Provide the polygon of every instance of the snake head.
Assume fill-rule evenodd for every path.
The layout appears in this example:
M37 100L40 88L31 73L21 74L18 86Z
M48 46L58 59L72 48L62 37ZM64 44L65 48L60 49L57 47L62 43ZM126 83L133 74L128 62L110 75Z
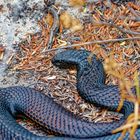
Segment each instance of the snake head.
M78 50L70 49L72 50L68 50L60 52L55 55L52 60L52 63L56 66L60 68L68 68L72 66L73 65L79 66L78 65L83 63L83 61L87 61L87 58L89 54L89 52L84 50Z
M52 60L52 64L56 66L56 67L63 68L69 68L70 63L69 60L68 55L69 57L68 52L64 51L62 52L60 52L55 55Z

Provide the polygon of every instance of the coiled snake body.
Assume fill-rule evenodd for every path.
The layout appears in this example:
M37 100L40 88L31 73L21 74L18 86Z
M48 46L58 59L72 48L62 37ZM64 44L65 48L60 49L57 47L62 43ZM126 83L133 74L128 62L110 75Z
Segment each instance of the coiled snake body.
M131 112L133 112L134 105L132 103L125 101L123 107L121 111L124 115L119 121L115 121L111 123L94 123L83 120L77 116L63 108L62 106L55 103L52 99L37 91L33 89L21 86L17 87L0 88L0 139L5 140L50 140L48 139L55 140L68 140L76 140L80 139L89 140L116 140L120 137L121 133L113 134L112 136L111 132L123 124L125 120ZM103 66L101 62L94 55L90 64L87 59L88 55L89 57L90 52L83 50L68 50L59 53L55 56L52 61L56 66L61 67L66 67L70 65L76 65L77 69L77 89L79 93L86 101L105 107L109 108L111 110L116 110L118 106L120 100L119 89L116 85L104 85L105 80L105 76ZM32 133L25 129L16 122L15 117L16 113L23 113L30 118L43 126L48 128L63 135L59 137L52 137L38 136ZM135 134L138 139L140 139L140 129L138 129ZM128 134L126 134L125 139L128 140Z

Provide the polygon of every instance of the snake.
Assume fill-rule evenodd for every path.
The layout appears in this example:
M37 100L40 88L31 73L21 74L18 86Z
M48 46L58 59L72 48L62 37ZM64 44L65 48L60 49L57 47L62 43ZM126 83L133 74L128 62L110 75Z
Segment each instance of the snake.
M109 122L97 122L97 123L82 119L81 117L69 111L53 100L52 98L33 88L21 86L12 86L10 87L0 88L0 139L3 140L80 140L117 140L121 136L121 132L113 134L112 133L113 130L123 125L128 116L134 111L134 104L126 100L124 102L121 110L119 112L123 114L120 120ZM90 63L87 58L91 55L91 52L86 50L81 50L69 49L58 53L52 58L52 62L56 67L68 69L71 65L75 65L77 70L77 90L80 96L86 101L92 104L109 109L109 110L116 111L119 105L121 98L119 88L117 85L106 85L105 82L106 78L104 68L101 60L94 55L91 58ZM16 122L16 116L21 113L28 117L32 120L36 122L45 128L56 132L56 136L39 136L35 134L24 128ZM140 129L137 129L134 136L138 139L140 139ZM126 133L124 139L125 140L129 140L129 133ZM131 90L135 95L135 88Z

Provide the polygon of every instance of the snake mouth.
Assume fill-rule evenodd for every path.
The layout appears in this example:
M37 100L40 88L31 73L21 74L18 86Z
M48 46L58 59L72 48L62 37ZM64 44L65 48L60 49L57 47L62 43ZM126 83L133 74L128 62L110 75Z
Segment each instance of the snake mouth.
M55 56L54 56L51 62L52 62L53 66L54 64L55 66L60 68L64 66L65 63L60 59L59 59Z
M63 66L62 62L56 61L53 59L52 62L52 64L58 67L61 67L62 64Z
M64 61L58 60L52 60L52 64L57 67L61 69L68 69L73 67L75 67L70 65L72 64L67 62L66 64Z

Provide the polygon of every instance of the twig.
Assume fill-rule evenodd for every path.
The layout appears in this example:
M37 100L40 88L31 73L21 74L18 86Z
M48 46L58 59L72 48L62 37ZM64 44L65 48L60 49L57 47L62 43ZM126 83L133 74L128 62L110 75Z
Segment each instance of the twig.
M128 17L124 16L120 16L119 19L123 20L127 18L128 20L132 20L138 22L136 21L140 21L140 18L131 16L131 17L126 16Z
M105 25L114 27L121 31L125 33L137 35L140 35L140 32L136 32L129 30L123 28L112 23L104 22L100 22L102 21L98 22L92 21L93 24L100 25Z
M136 18L140 19L139 15L136 13L134 9L128 6L127 6L130 11Z
M51 28L50 33L49 41L47 47L49 49L53 48L52 47L53 41L53 39L59 28L59 18L57 12L53 6L52 6L50 7L49 7L48 11L51 12L54 18L53 24Z
M50 1L44 0L44 1L46 5L45 11L46 9L46 11L51 13L53 16L53 24L51 28L50 33L49 40L46 48L45 47L43 51L43 53L46 49L47 47L47 49L51 49L52 47L54 37L56 34L59 28L59 17L57 12L54 6L52 5L56 2L54 0L52 1L48 0Z
M76 44L64 46L62 47L49 49L43 52L44 53L50 52L53 51L60 49L64 49L76 47L81 46L93 44L100 44L104 43L117 42L131 40L140 40L140 37L134 37L132 38L125 38L115 39L103 40L99 40L87 42Z

